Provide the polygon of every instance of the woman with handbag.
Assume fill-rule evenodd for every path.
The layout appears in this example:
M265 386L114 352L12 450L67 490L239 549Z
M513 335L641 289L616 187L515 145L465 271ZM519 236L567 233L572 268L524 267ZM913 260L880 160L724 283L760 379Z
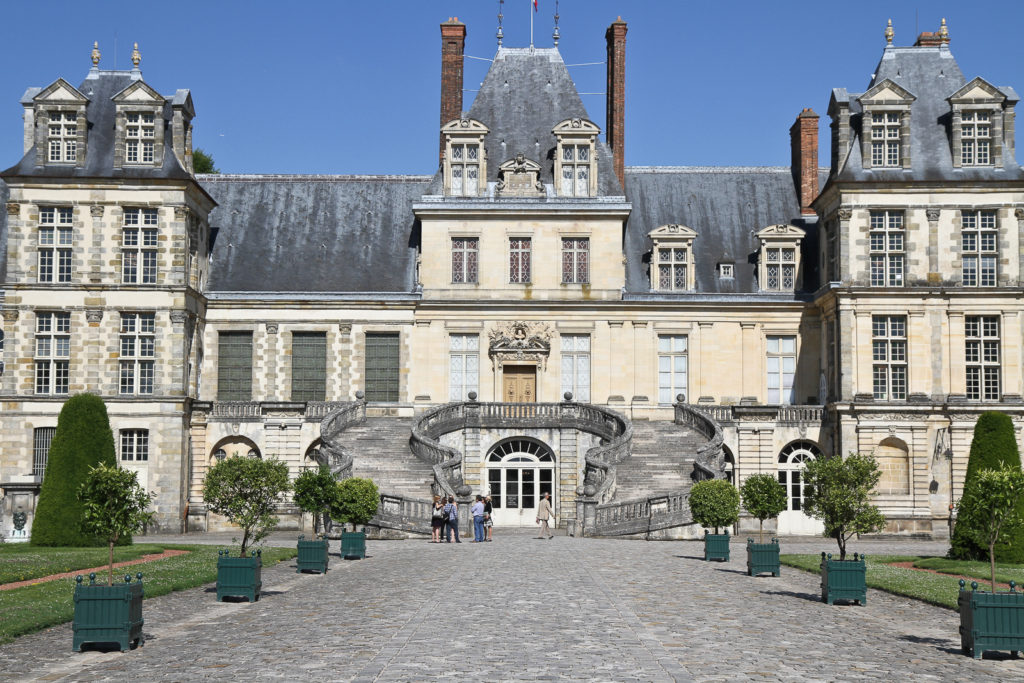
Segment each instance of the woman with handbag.
M432 537L431 543L441 543L443 521L444 517L444 511L440 496L435 495L433 499L433 504L431 521Z
M493 509L491 497L489 495L484 497L484 524L486 536L485 540L489 542L492 541L493 519Z

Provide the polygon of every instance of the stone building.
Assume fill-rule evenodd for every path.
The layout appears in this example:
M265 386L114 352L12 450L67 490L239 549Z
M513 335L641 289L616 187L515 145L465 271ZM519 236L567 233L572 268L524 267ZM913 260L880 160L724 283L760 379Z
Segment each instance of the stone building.
M789 507L777 523L780 534L814 533L821 527L803 514L800 470L809 459L872 450L884 471L877 495L892 532L945 537L963 480L973 424L982 410L1003 410L1024 425L1022 269L1024 265L1024 175L1014 156L1014 90L963 76L953 57L945 27L905 48L888 43L865 91L832 90L831 166L818 168L818 115L804 108L791 128L792 164L778 167L624 167L625 21L608 26L607 131L592 123L557 48L500 48L474 101L464 111L462 65L466 26L454 19L443 23L439 168L433 176L195 176L191 158L192 100L187 89L161 96L138 71L91 70L77 89L62 79L25 93L24 158L2 173L3 354L0 471L3 534L26 535L58 412L66 395L94 391L106 399L121 461L156 493L157 527L171 531L221 527L202 499L204 472L221 457L275 457L286 461L294 474L323 461L341 476L370 476L380 484L383 506L373 524L385 534L423 531L430 494L493 494L498 525L530 525L539 494L551 492L560 525L575 533L677 536L695 533L685 502L694 479L773 473L788 487ZM304 523L289 502L283 501L284 524Z

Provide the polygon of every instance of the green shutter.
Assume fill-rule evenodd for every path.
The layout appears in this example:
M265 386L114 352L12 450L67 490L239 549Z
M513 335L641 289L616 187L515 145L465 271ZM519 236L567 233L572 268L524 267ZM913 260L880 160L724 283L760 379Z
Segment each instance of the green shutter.
M252 332L220 332L218 342L218 401L247 401L252 399Z
M324 401L326 380L326 332L294 332L292 336L292 380L291 401Z
M377 401L394 402L399 400L399 334L379 334L367 333L366 338L365 383L365 397L367 401Z

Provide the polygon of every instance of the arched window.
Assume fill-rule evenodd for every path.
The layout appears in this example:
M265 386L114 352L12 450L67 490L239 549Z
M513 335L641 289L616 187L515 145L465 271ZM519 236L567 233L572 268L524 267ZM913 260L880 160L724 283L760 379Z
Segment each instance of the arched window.
M778 474L779 482L787 489L788 509L794 511L802 510L804 498L804 486L801 473L807 462L819 458L823 455L820 450L812 441L794 441L781 450L778 460Z
M727 446L723 445L722 447L723 453L723 468L726 480L735 485L735 460L733 454Z
M235 436L237 437L229 437L217 444L211 455L212 460L214 464L227 458L244 455L248 457L261 458L262 456L258 446L250 440L244 437Z
M910 468L909 449L906 443L896 437L890 437L883 440L876 449L875 456L881 472L881 477L875 491L883 495L905 495L910 493Z

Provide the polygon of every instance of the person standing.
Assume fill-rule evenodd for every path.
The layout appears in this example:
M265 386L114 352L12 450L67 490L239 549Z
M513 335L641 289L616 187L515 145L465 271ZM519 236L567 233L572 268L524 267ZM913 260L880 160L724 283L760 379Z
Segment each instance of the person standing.
M453 535L456 543L461 543L459 536L458 513L458 507L454 497L449 495L447 504L444 506L444 510L447 515L448 524L447 535L447 542L451 544Z
M553 538L549 525L549 519L553 519L553 511L550 502L550 494L545 492L538 507L536 520L541 526L540 535L536 538L545 538L549 539Z
M443 506L440 496L435 495L433 501L432 515L431 519L432 539L431 543L441 543L442 528L444 520L444 515Z
M493 519L493 509L491 496L484 496L484 525L486 537L485 540L489 542L492 541Z
M484 505L482 495L478 494L474 503L471 508L471 514L473 519L474 531L474 543L484 542Z

